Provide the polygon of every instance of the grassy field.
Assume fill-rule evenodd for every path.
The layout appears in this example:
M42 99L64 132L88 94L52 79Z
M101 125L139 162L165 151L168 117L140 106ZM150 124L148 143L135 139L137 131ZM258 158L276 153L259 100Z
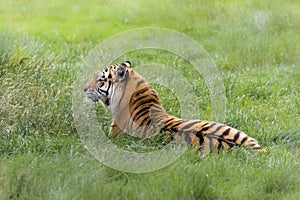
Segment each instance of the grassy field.
M43 1L22 0L18 1L2 0L0 7L0 184L0 199L298 199L300 195L300 18L300 3L296 1L233 1L148 1L144 0L137 2L130 1L78 0L72 2L55 0ZM104 40L117 33L139 27L160 27L173 29L186 34L200 43L208 52L217 65L223 80L228 101L226 123L244 131L258 140L267 149L267 153L259 154L243 149L200 157L194 150L189 150L173 164L158 171L142 174L134 174L117 171L104 166L86 151L76 130L72 110L73 84L82 59L87 56L88 52ZM184 75L189 78L199 96L201 119L211 119L210 96L202 78L188 72ZM176 58L153 51L143 51L124 55L135 65L152 61L171 64ZM160 92L164 104L171 113L177 114L176 105L168 92Z

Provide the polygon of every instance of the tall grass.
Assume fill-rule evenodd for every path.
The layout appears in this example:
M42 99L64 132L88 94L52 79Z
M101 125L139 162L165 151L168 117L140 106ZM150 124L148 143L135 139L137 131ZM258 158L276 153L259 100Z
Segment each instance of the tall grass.
M1 68L1 104L0 108L1 114L1 145L0 152L4 155L10 156L22 152L43 151L52 145L55 145L55 140L63 140L59 137L70 137L76 132L73 123L71 108L71 102L72 82L74 79L74 72L75 68L71 70L71 61L68 57L64 57L57 52L51 52L51 46L45 43L35 42L26 37L17 38L17 36L10 36L3 34L1 37L1 42L5 48L2 53L3 57ZM42 146L39 141L44 141ZM63 144L60 148L64 148Z

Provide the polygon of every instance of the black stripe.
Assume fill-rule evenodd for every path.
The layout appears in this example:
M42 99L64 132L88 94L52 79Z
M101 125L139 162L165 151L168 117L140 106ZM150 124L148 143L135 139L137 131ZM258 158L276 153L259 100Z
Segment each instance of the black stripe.
M111 86L111 81L108 82L108 86L107 90L104 90L100 88L98 89L102 92L105 93L106 96L108 96L108 92ZM100 93L99 90L98 92Z
M146 125L147 126L149 126L151 122L152 121L148 118L145 118L146 120L149 119L149 120Z
M206 131L211 128L218 123L212 123L212 124L206 127L201 126L204 127L198 131L196 132L202 132ZM208 124L209 124L209 123L208 122Z
M176 123L177 120L175 118L171 120L168 120L168 123L165 123L165 127L173 126L172 125L172 123ZM178 123L178 122L177 121L177 123ZM180 123L181 123L181 122L180 121Z
M200 146L203 145L204 141L203 135L196 133L196 135L199 139Z
M226 142L229 146L231 148L235 146L236 145L232 142L226 140L223 142Z
M152 91L151 95L155 97L157 99L159 99L157 94L155 90L151 89L151 93Z
M171 128L176 127L184 122L181 120L180 120L178 121L174 124L167 125L167 124L164 126L171 126Z
M247 136L245 136L241 141L241 145L243 145L243 143L245 143L249 137Z
M137 103L138 102L143 101L144 98L148 98L148 96L146 95L142 95L144 96L141 96L134 100L134 103L133 101L131 105L133 105Z
M155 109L162 110L162 106L159 104L154 104L152 107L152 109Z
M215 126L216 125L218 124L215 122L214 122L210 124L209 128L211 128Z
M150 107L148 106L147 106L143 108L138 111L133 117L133 121L136 121L137 120L142 116L148 113L149 113L149 111Z
M230 132L231 128L226 129L222 134L222 138L224 136L227 136Z
M96 88L96 89L98 93L102 95L102 94L106 92L101 90L103 89L99 88L102 86Z
M148 87L146 87L136 92L135 96L138 96L143 93L149 90L151 88Z
M217 141L219 142L218 147L217 146L218 151L222 149L223 149L222 140L220 139Z
M163 110L164 111L162 107L159 103L158 101L156 104L152 104L151 107L151 112L153 113L160 112L160 114Z
M148 110L144 110L144 112L142 112L138 115L135 115L135 119L132 121L136 121L135 122L141 118L143 116L144 116L150 112Z
M138 102L139 102L137 107L139 107L142 103L143 105L146 100L142 100L145 99L149 99L147 100L151 99L151 102L152 100L154 104L159 104L159 101L155 95L155 98L149 98L149 95L144 95L142 96L141 96L134 100L135 101L130 104L133 106Z
M135 109L136 109L141 106L146 104L153 103L153 104L158 103L157 100L153 99L146 99L148 100L144 100L138 103L135 107Z
M189 128L198 123L200 122L198 121L193 121L195 122L191 122L181 128L181 131L185 131L184 130Z
M231 148L236 145L233 141L232 139L227 139L220 137L219 136L219 140L223 141L224 142L228 145L229 145L229 148Z
M204 137L201 135L198 136L200 140L200 145L199 150L202 154L205 149L206 144L205 143Z
M162 109L158 107L154 106L158 104L152 104L151 107L151 112L152 114L157 113L162 113Z
M171 119L166 120L165 124L166 124L175 119L174 117L169 118Z
M240 131L238 131L234 136L233 142L234 142L235 144L238 139L240 135Z
M210 133L209 134L213 135L218 132L219 132L220 129L223 128L223 125L219 125L216 130ZM222 138L222 135L221 136Z
M137 83L136 88L138 88L141 84L145 83L145 80L141 79L143 80L141 80Z
M251 149L257 149L255 150L260 149L264 149L261 147L255 147Z
M142 120L140 124L137 125L140 126L144 125L144 124L148 119L147 125L149 125L151 121L150 118L146 118Z
M207 122L205 123L200 127L203 127L209 124L209 122Z
M109 106L110 104L109 98L107 98L104 103L105 105Z
M203 140L203 134L202 136L201 132L196 132L196 136L199 138L202 138Z

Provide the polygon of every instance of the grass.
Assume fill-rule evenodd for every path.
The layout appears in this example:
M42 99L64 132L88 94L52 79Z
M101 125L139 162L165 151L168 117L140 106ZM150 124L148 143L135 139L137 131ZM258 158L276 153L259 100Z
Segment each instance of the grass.
M29 0L17 1L4 0L0 7L0 156L0 199L174 199L298 199L300 192L299 164L300 160L300 106L299 102L300 94L300 26L300 2L275 0L271 3L260 1L166 1L162 2L150 1L133 2L125 1L75 1L71 4L67 1L33 1ZM72 109L73 83L81 61L98 43L114 34L134 28L152 26L170 28L184 33L196 40L206 49L216 63L223 80L228 101L226 123L244 131L258 140L269 151L264 154L258 154L242 149L201 157L193 150L189 150L178 160L168 167L151 173L135 174L120 172L106 167L93 158L84 148L75 127ZM189 64L167 53L146 50L123 55L136 66L150 61L170 65L177 69L182 69L182 74L187 77L195 90L198 101L201 119L211 119L210 97L209 92L200 76L182 67ZM172 114L179 115L178 103L170 96L170 92L157 86L165 107ZM134 148L141 143L131 142Z

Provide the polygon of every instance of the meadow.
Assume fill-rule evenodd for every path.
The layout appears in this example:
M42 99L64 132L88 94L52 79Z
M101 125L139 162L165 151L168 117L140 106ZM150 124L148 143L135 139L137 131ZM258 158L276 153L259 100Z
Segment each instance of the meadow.
M275 0L271 2L258 0L250 1L180 1L176 0L156 1L116 1L93 0L79 1L53 0L45 1L22 0L16 1L2 0L0 7L0 185L0 199L299 199L300 193L300 15L300 2L291 0L285 1ZM238 149L200 157L195 150L190 149L171 165L154 172L138 174L118 171L105 166L93 157L84 147L77 132L72 109L73 87L80 64L90 51L103 41L114 35L131 29L145 27L159 27L172 29L183 33L194 39L205 48L217 66L224 84L227 100L227 107L225 123L244 131L256 139L267 149L267 153L255 153L246 149ZM211 112L210 95L202 77L184 68L182 73L193 86L199 102L200 118L212 120ZM140 51L123 55L136 66L151 61L177 66L182 62L176 57L156 51ZM174 115L180 114L178 106L170 92L158 87L157 89L167 110ZM136 149L140 143L125 139L126 141L115 141Z

